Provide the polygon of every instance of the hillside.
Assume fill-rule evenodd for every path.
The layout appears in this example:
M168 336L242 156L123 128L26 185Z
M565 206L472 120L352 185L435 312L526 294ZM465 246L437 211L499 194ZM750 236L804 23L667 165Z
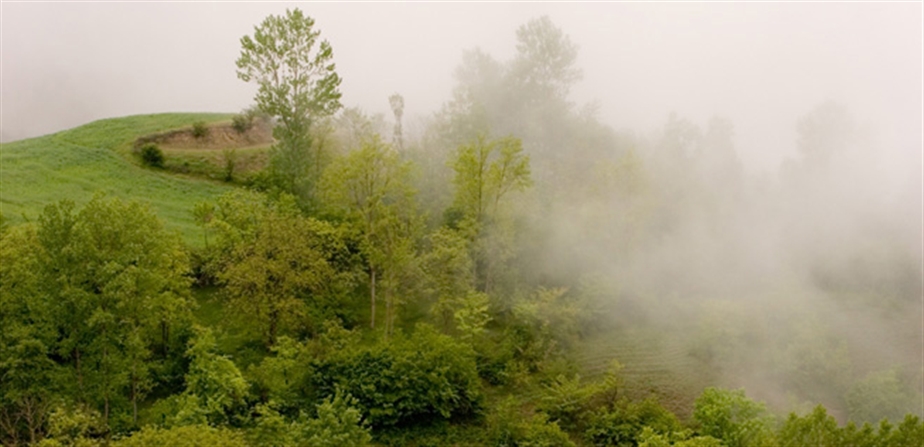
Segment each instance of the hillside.
M201 244L201 237L190 212L195 203L215 197L232 187L222 183L173 174L142 167L131 155L131 146L135 140L144 136L190 126L194 122L214 123L229 120L230 114L202 113L172 113L166 114L141 115L100 120L72 129L40 137L0 144L0 212L11 224L34 219L45 206L62 199L70 199L79 204L85 203L97 192L126 199L137 199L150 203L160 218L164 219L169 229L179 231L188 244Z

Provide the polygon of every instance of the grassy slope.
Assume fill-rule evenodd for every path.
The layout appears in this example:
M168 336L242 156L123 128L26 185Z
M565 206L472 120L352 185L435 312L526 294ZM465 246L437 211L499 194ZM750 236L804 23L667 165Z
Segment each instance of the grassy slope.
M85 203L98 191L112 196L149 202L159 217L165 221L168 228L180 232L186 242L197 245L201 243L201 234L193 222L191 211L195 203L213 198L228 190L229 186L214 182L180 177L141 167L129 157L132 142L139 136L187 126L196 121L214 122L230 119L230 114L155 114L101 120L80 127L45 136L0 145L0 213L12 223L36 218L45 206L62 199L70 199L79 204Z

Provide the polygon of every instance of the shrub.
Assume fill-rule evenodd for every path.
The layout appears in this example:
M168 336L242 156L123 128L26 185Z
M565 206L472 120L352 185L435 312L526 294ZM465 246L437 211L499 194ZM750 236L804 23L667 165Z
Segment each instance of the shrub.
M158 446L181 445L185 447L205 447L221 445L227 447L247 447L246 441L241 433L222 427L212 427L205 425L191 425L166 429L148 426L126 438L115 441L111 445L118 447L135 447Z
M103 445L107 428L99 412L90 408L78 405L79 406L57 406L48 416L48 428L47 437L36 445L40 447L79 446L94 447Z
M222 153L223 158L224 162L223 177L224 181L228 182L232 182L234 179L234 172L236 167L237 155L236 151L233 149L224 149Z
M811 413L801 417L792 412L779 431L778 445L786 447L792 447L814 445L838 445L839 435L838 425L833 416L828 415L824 406L818 405ZM744 445L730 443L728 445Z
M251 109L247 109L232 118L232 127L238 134L243 134L250 130L253 126L256 115L256 112Z
M319 392L319 397L332 397L337 389L356 397L357 404L373 427L380 427L474 414L480 408L480 390L474 354L471 347L439 333L430 326L420 326L412 336L397 336L389 342L381 342L374 346L347 349L332 353L330 357L313 362L314 371L311 387Z
M774 422L773 417L762 403L755 402L747 398L743 390L728 390L710 387L704 390L702 394L695 400L693 416L700 427L700 433L720 439L729 447L772 445L770 439Z
M162 150L154 143L146 143L140 148L140 153L142 160L145 165L157 168L163 168L164 164L164 156Z
M846 399L849 419L858 423L868 422L875 423L884 418L891 420L899 420L906 414L914 411L918 400L913 388L903 381L897 369L892 369L869 374L866 378L855 383L846 394Z
M593 445L634 446L640 444L643 430L647 427L657 434L669 435L682 430L682 426L674 414L662 406L652 397L639 402L634 402L622 399L611 409L600 409L590 417L589 425L584 434L585 438Z
M511 396L499 403L487 417L487 437L490 445L507 446L534 446L538 447L565 446L575 446L566 433L554 422L550 422L545 414L539 413L528 415L523 414L520 407Z
M193 124L192 129L192 134L194 138L199 139L206 137L209 133L209 129L205 123L200 121Z
M310 419L305 412L299 410L297 419L288 420L270 404L260 404L256 406L256 426L250 431L252 444L258 446L266 445L327 447L348 446L359 447L368 445L371 440L370 432L359 411L354 407L355 402L350 396L339 393L332 398L327 398L315 408L316 417Z

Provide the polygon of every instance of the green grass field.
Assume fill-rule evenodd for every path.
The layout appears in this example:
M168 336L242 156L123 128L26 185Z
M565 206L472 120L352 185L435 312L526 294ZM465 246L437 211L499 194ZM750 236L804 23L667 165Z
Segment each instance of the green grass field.
M196 202L213 199L232 187L218 182L181 176L143 167L132 156L131 147L136 137L188 126L197 121L209 123L230 120L231 114L183 114L141 115L101 120L72 129L40 137L12 142L0 145L0 212L11 224L36 219L45 206L63 199L70 199L80 205L92 198L95 193L102 192L110 196L149 203L170 230L179 231L188 244L201 245L201 232L194 223L191 211Z

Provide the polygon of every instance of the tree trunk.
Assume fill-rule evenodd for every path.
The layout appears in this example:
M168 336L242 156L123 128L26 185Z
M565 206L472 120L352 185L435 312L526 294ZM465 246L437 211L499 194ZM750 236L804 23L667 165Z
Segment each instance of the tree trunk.
M24 410L30 437L30 445L33 445L38 442L38 431L41 429L40 424L36 424L36 416L41 409L35 407L38 405L33 405L32 397L28 397L23 400Z
M278 323L279 315L278 309L270 312L269 318L270 316L269 338L267 342L267 348L271 348L275 343Z
M164 359L166 359L168 354L169 331L169 327L166 321L162 320L161 323L162 348L162 354Z
M389 292L389 287L386 288L384 292L386 302L385 329L385 333L384 337L386 342L387 342L392 332L393 319L392 318L392 302L391 295Z
M376 300L376 275L375 268L371 266L370 271L370 285L371 307L371 319L370 326L373 330L375 327L375 322Z
M137 415L138 411L137 404L137 382L136 365L133 361L132 368L132 379L131 397L133 409L133 426L137 427Z
M79 349L75 347L74 349L75 363L75 367L77 375L78 383L78 388L82 399L83 394L84 390L83 385L83 380L80 361L80 353Z

